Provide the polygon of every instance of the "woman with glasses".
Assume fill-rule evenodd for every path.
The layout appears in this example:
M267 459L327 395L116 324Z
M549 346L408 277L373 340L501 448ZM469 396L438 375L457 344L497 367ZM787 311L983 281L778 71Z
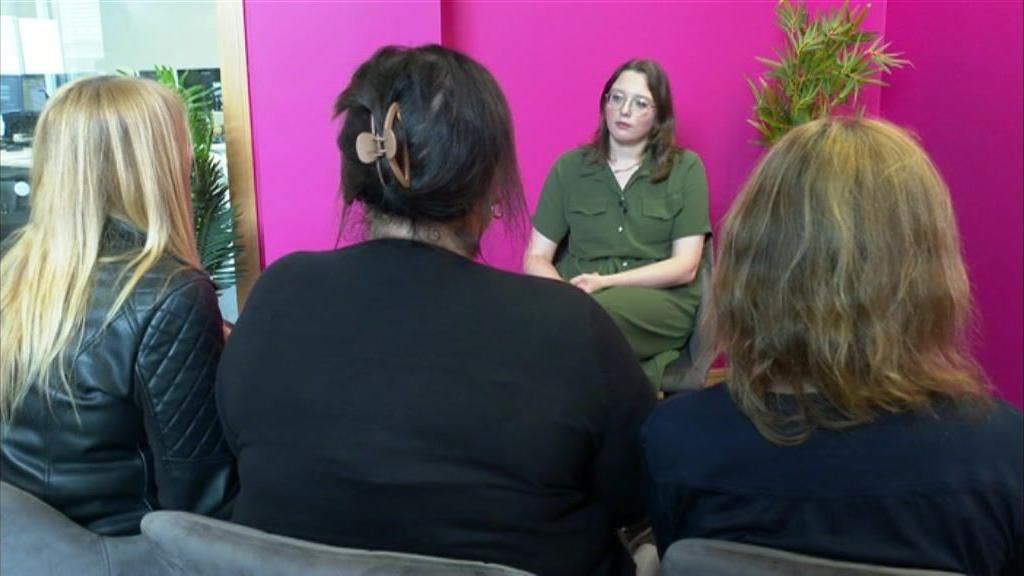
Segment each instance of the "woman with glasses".
M605 84L600 105L600 124L591 143L563 154L548 176L533 221L534 227L524 261L524 269L528 274L565 280L592 295L621 328L652 384L659 390L665 366L676 358L690 335L700 294L697 278L705 234L710 232L705 171L698 155L675 146L675 121L668 79L662 67L650 60L632 60L619 67ZM566 248L556 261L556 255L563 240Z

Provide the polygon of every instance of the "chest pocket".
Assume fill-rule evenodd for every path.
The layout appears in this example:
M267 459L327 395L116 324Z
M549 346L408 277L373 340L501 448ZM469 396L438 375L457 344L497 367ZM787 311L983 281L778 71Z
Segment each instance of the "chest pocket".
M571 242L577 255L584 257L592 257L607 250L613 230L610 220L614 217L609 212L609 197L597 189L588 193L571 194L567 200L567 220L569 225Z
M635 229L635 235L646 243L659 244L671 241L672 230L674 222L682 208L680 201L676 198L661 194L652 194L643 197L641 215Z
M575 194L570 196L568 203L568 211L572 214L578 214L586 216L590 216L602 214L606 212L608 208L608 197L600 194Z

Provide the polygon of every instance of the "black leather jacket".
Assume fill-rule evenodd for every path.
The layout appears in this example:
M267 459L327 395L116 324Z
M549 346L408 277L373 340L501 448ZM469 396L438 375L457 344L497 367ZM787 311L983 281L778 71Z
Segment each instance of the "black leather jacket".
M112 323L100 329L115 299L124 261L101 264L97 270L81 343L66 357L77 416L60 385L52 386L51 403L33 389L2 432L0 478L37 496L85 527L104 535L138 534L141 517L152 509L178 509L219 516L226 515L237 485L233 457L224 441L213 393L214 377L223 345L222 325L214 287L205 275L166 255L143 277ZM141 233L116 221L105 228L103 256L122 254L145 241Z

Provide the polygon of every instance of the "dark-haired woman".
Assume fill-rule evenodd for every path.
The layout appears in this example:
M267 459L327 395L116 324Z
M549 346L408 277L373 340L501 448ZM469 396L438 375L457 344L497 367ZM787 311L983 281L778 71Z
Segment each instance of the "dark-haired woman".
M346 204L359 203L367 215L368 241L332 252L292 254L269 267L257 283L227 347L218 377L218 401L229 442L239 458L241 488L233 519L267 531L337 545L495 562L547 575L603 574L619 569L614 529L643 519L643 496L638 428L653 406L653 394L619 330L605 312L583 293L564 284L498 271L474 261L481 235L498 209L508 218L523 217L524 207L507 104L493 77L475 61L443 47L431 46L408 50L385 48L361 66L335 105L344 122L338 141L343 161L342 193Z
M534 228L524 260L524 270L531 275L565 280L592 295L622 330L652 384L659 390L666 365L675 359L691 334L700 293L697 278L705 236L710 232L707 183L703 163L695 153L675 147L675 121L669 82L662 68L651 60L634 60L621 65L606 82L600 101L600 122L592 143L563 154L548 176L533 221ZM558 245L568 236L563 258L554 263Z

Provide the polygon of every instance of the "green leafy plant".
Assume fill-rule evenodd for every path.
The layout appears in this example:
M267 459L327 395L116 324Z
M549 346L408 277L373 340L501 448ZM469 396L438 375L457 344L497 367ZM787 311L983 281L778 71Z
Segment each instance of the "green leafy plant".
M852 8L846 2L836 10L811 16L803 4L782 0L777 9L779 24L787 36L787 44L776 59L757 58L770 68L756 81L747 79L755 98L754 117L747 121L759 131L759 143L767 146L773 143L794 126L837 112L863 114L863 106L858 107L857 100L861 89L866 85L885 85L880 76L911 63L901 57L901 53L888 51L890 46L876 33L860 29L871 6L862 4Z
M215 95L213 89L200 85L186 86L187 71L180 74L172 68L164 66L155 66L156 80L179 94L185 105L193 149L193 167L191 177L191 185L195 232L200 261L220 292L235 285L241 272L241 257L243 248L236 233L238 214L230 202L230 196L223 166L216 156L211 153L214 133L213 106Z

